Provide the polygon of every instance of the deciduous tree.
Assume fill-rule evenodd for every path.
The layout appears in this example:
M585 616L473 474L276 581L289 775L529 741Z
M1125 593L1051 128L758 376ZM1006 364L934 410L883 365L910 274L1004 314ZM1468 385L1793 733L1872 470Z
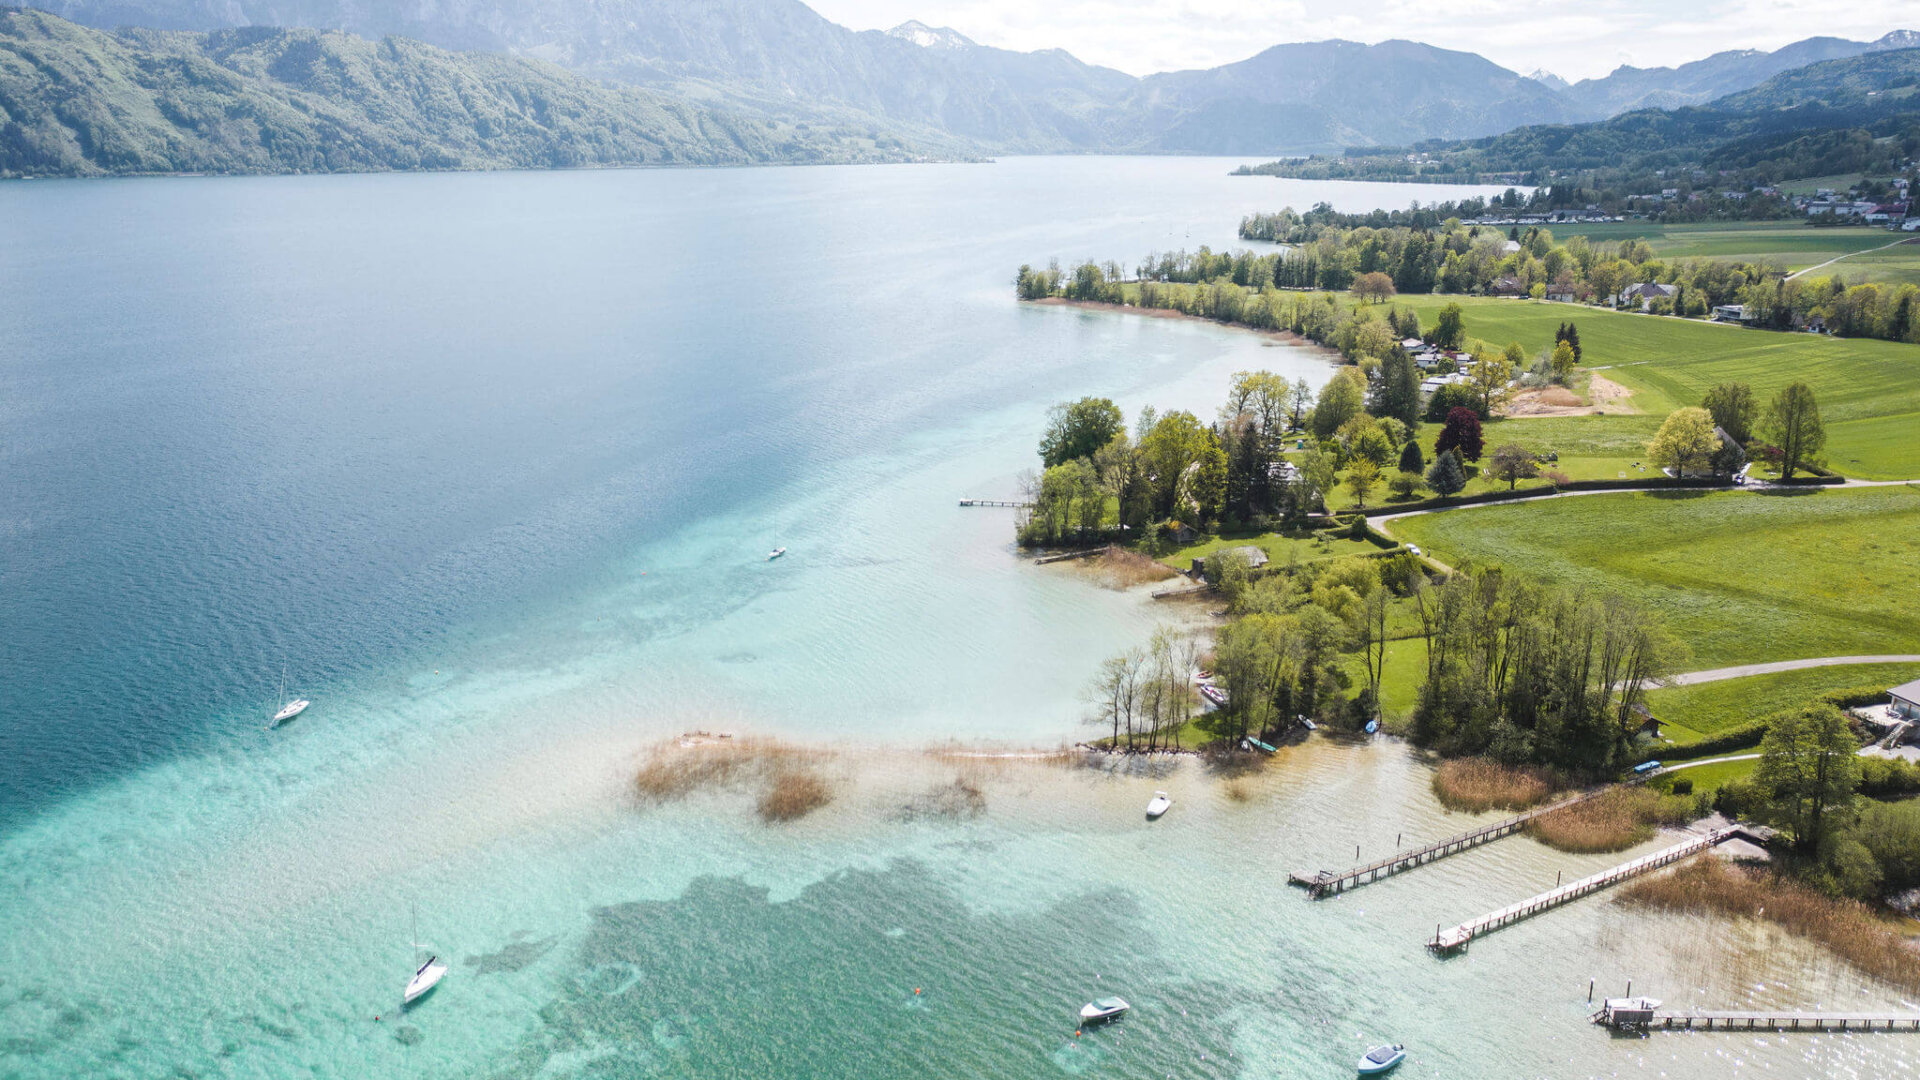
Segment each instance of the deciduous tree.
M1826 435L1814 393L1806 384L1796 382L1783 389L1773 400L1761 425L1761 435L1781 451L1781 475L1783 479L1792 477L1797 470L1818 466L1820 452L1825 446Z
M1052 467L1074 459L1089 457L1125 431L1124 415L1110 399L1086 397L1076 402L1056 405L1049 412L1048 427L1039 447L1044 466Z
M1793 832L1796 846L1808 853L1816 851L1831 827L1833 812L1850 804L1859 782L1858 748L1839 709L1823 704L1780 714L1771 722L1762 745L1754 780L1767 797L1775 821Z
M1752 441L1757 406L1750 387L1743 383L1722 383L1709 388L1701 404L1711 415L1715 424L1727 432L1732 438L1743 446Z
M1713 457L1722 444L1715 432L1712 417L1704 408L1689 407L1676 410L1664 421L1648 448L1649 459L1656 465L1673 470L1676 476L1710 472Z
M1518 443L1508 443L1496 449L1490 458L1490 472L1495 477L1508 482L1510 491L1515 488L1519 479L1528 479L1538 476L1539 472L1534 453Z
M1435 455L1454 450L1460 459L1467 461L1477 461L1481 456L1484 446L1480 417L1471 409L1457 406L1447 414L1444 427L1436 441Z

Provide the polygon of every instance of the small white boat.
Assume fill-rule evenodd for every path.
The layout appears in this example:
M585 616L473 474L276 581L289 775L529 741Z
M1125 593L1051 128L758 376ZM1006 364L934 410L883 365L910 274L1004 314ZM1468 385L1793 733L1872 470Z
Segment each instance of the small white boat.
M403 1005L409 1005L435 988L447 973L448 965L438 960L436 956L431 956L417 970L407 985L404 994Z
M298 699L288 703L273 716L273 723L278 724L297 716L308 708L311 703L306 699Z
M779 547L770 552L768 556L768 562L782 557L789 550L785 547Z
M1172 801L1169 795L1163 791L1157 791L1155 795L1147 805L1146 812L1147 819L1156 819L1165 814L1170 808Z
M1387 1073L1404 1061L1407 1055L1403 1046L1395 1044L1374 1047L1359 1060L1357 1068L1359 1075L1367 1076Z
M1131 1006L1123 999L1117 996L1099 999L1084 1006L1080 1011L1080 1019L1085 1023L1103 1022L1115 1018L1128 1011Z
M1201 695L1208 701L1217 707L1222 708L1228 707L1229 695L1225 690L1211 684L1201 684L1198 689Z

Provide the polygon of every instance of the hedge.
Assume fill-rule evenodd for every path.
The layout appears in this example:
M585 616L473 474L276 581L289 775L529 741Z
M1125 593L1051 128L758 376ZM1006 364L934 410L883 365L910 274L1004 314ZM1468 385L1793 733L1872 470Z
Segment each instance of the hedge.
M1374 517L1455 507L1543 497L1561 492L1627 490L1707 490L1733 487L1731 480L1705 480L1662 477L1658 478L1595 480L1574 480L1564 484L1486 492L1468 496L1438 497L1384 505L1373 510L1369 515Z

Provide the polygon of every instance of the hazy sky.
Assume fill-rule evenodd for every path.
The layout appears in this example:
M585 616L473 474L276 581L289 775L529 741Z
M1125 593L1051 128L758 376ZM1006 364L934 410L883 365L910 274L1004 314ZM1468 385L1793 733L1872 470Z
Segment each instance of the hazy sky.
M950 26L982 44L1025 50L1062 46L1083 60L1136 74L1212 66L1244 58L1272 44L1340 38L1370 43L1399 37L1481 54L1522 74L1541 66L1570 80L1604 74L1623 63L1644 67L1672 65L1734 48L1772 49L1807 37L1828 35L1868 41L1894 29L1920 29L1920 0L1718 0L1372 0L1008 0L805 0L824 16L856 29L885 29L914 17L932 26Z

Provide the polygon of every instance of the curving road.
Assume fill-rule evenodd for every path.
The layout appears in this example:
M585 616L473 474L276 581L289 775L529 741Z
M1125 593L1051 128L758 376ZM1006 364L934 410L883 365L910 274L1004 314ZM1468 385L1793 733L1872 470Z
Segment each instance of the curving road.
M1682 674L1672 677L1668 685L1683 686L1772 673L1841 665L1901 663L1920 663L1920 654L1838 656L1751 664Z

